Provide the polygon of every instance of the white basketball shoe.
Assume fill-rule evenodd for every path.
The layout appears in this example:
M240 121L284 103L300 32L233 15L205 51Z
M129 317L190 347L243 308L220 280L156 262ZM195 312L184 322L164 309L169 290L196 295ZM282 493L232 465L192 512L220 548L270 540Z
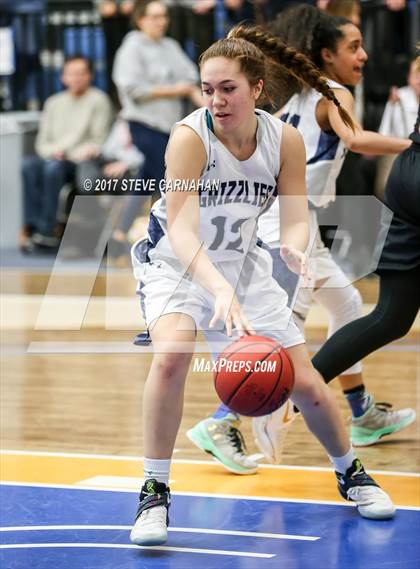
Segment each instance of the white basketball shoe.
M273 413L260 417L254 417L252 423L253 432L256 444L268 462L272 464L280 464L284 442L288 431L293 421L298 414L294 410L294 406L290 399L286 403Z

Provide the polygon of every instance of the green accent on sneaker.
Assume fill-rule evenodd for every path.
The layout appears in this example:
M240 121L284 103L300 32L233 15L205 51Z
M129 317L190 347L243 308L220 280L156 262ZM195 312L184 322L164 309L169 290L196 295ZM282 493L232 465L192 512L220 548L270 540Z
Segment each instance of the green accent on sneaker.
M352 419L351 430L351 441L354 446L367 446L375 444L383 437L400 431L410 425L416 419L416 414L414 410L407 409L400 411L389 411L390 406L386 404L374 404L360 417Z
M210 454L228 470L237 474L251 474L256 472L257 468L247 468L235 462L221 452L219 448L214 443L207 429L206 421L204 420L197 424L186 433L189 439L198 447L202 450Z
M155 486L154 481L150 481L150 480L146 482L146 489L149 494L154 494L155 492Z

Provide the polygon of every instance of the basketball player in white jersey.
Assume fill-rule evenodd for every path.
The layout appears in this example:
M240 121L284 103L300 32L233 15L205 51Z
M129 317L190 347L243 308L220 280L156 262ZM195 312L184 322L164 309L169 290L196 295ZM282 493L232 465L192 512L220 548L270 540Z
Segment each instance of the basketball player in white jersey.
M301 137L292 127L255 108L268 92L267 74L275 59L313 86L321 87L326 97L335 98L308 59L261 29L237 27L226 38L212 45L201 57L201 79L206 108L197 110L175 126L167 150L166 192L152 210L148 239L133 246L133 260L145 317L155 351L143 395L144 479L136 521L130 539L138 545L154 545L166 542L170 494L168 486L171 457L182 414L184 384L193 353L197 327L202 327L209 341L216 339L224 345L230 342L233 327L241 334L272 330L271 336L287 346L295 368L294 400L309 427L324 447L334 465L340 493L345 499L355 501L360 515L374 519L391 518L396 511L390 499L364 470L351 445L335 398L312 366L301 333L290 317L286 294L271 276L272 263L270 254L258 246L255 229L257 218L279 194L286 199L281 204L281 254L290 269L301 274L306 272L305 250L308 244L307 199L305 188L305 152ZM340 119L352 125L346 113L339 108Z
M345 325L361 316L362 304L360 294L334 261L328 249L321 240L317 219L317 209L325 207L335 199L336 181L345 157L345 149L375 154L399 153L410 145L410 140L387 137L363 130L360 126L354 132L340 120L334 106L318 90L306 88L293 96L278 114L282 120L295 126L303 136L307 158L306 179L309 203L310 242L316 241L310 253L309 267L314 279L314 288L301 288L292 305L295 320L302 332L313 299L326 308L330 316L328 337ZM309 36L313 38L307 54L321 69L336 97L344 108L353 114L353 97L345 85L356 85L362 77L362 69L367 59L359 29L346 19L330 17L312 6L304 5L291 9L286 16L281 16L273 27L276 35L288 39L302 38L298 47L304 49ZM354 446L364 446L374 444L384 436L400 431L412 423L416 416L414 409L391 410L389 404L377 403L364 387L361 365L359 361L340 376L341 384L352 412L351 437ZM251 474L257 471L257 462L247 455L240 435L237 431L239 418L222 404L211 418L203 420L187 432L189 438L200 448L210 453L229 470L241 474ZM253 430L256 443L270 463L280 463L285 434L296 414L290 400L278 411L270 415L253 419ZM274 261L274 268L280 284L284 289L287 270L280 266L278 232L279 204L278 199L270 209L258 219L258 236L271 250ZM307 28L302 34L302 22L306 22Z

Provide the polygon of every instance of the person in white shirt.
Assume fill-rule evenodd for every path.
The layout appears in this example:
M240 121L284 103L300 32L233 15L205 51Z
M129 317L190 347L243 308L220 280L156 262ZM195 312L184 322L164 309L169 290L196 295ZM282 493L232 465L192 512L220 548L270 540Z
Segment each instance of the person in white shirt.
M184 386L194 349L197 329L202 328L215 353L230 342L233 329L240 335L266 333L287 347L295 368L295 383L292 398L303 414L309 428L322 444L334 465L340 493L345 499L355 501L362 516L374 519L393 517L395 509L390 499L365 472L352 447L335 397L312 367L303 337L292 319L285 292L273 278L271 255L257 243L256 224L260 215L280 196L281 255L289 269L304 276L307 270L305 251L309 237L307 198L305 184L305 153L302 138L293 126L287 125L256 107L271 95L268 75L276 62L291 70L312 87L320 89L337 110L337 119L351 127L353 123L330 88L307 58L262 29L239 26L230 32L228 38L214 43L200 59L201 81L205 105L178 123L172 133L166 153L166 186L161 198L152 209L147 237L135 244L132 250L133 264L143 311L155 350L143 396L144 479L135 523L130 538L137 545L158 545L166 542L170 493L168 486L171 458L182 415Z
M395 86L391 87L389 98L384 110L379 128L379 132L386 136L393 136L405 138L411 133L412 127L416 119L418 108L420 101L420 72L417 67L416 58L411 62L407 78L407 85L399 88ZM378 164L375 182L375 195L383 199L385 185L392 167L397 155L382 156L378 157Z

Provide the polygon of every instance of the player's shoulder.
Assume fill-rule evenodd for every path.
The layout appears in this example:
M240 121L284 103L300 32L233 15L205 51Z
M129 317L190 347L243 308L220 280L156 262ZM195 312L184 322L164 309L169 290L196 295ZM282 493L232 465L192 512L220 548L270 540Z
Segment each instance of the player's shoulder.
M190 125L181 122L174 127L171 134L166 154L166 162L175 165L182 163L194 164L201 172L205 165L207 160L207 153L202 139L196 130Z
M259 120L268 125L271 127L273 127L277 130L282 128L282 124L281 121L279 121L278 117L268 112L258 108L255 111Z
M209 125L207 119L207 112L204 107L195 110L180 121L176 123L171 133L171 139L178 143L189 144L196 144L200 140L203 145L205 140L207 140L209 131Z
M179 144L188 145L197 144L197 141L201 140L200 136L194 128L190 125L186 123L182 123L175 125L170 138L172 144Z
M278 146L281 140L284 126L281 120L273 115L267 112L260 109L256 109L256 113L258 120L259 136L258 134L259 143L267 143L271 146L273 145Z
M340 100L353 100L353 95L348 87L336 81L329 78L326 78L327 85L334 93L336 97Z
M303 138L301 134L296 127L291 124L283 123L282 144L286 145L291 144L303 144Z

